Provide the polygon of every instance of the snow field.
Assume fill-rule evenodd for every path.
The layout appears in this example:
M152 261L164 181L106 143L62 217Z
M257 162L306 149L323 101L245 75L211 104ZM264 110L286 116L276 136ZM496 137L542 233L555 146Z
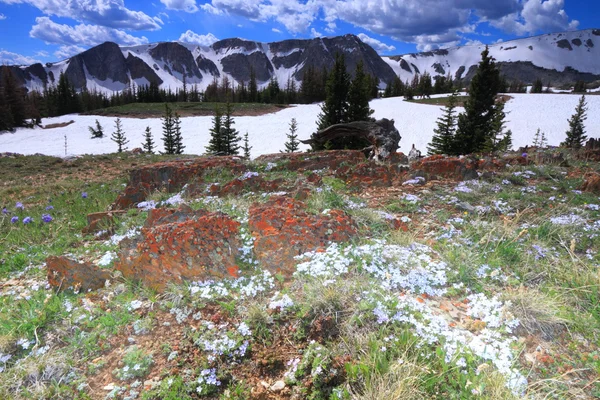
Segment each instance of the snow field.
M66 115L60 117L43 119L44 125L72 121L76 122L65 127L45 130L40 128L30 129L19 129L14 133L0 134L0 152L14 152L28 155L38 153L55 156L65 156L64 136L67 137L67 155L116 153L117 145L109 138L113 131L115 118L73 115ZM513 98L506 104L507 119L506 128L513 131L513 148L532 144L537 128L546 133L549 145L558 146L565 138L565 133L568 128L568 119L572 115L579 100L579 96L568 94L510 94ZM259 116L235 117L235 127L242 136L248 131L252 157L283 151L291 119L296 118L298 125L298 138L307 140L317 127L317 117L321 110L318 104L294 106L271 114ZM374 117L394 119L396 127L402 137L399 150L407 154L413 144L424 153L432 137L436 122L443 112L443 107L406 102L402 98L374 99L370 106L375 110ZM182 130L186 154L203 154L210 138L211 116L182 118ZM123 127L129 142L128 149L141 147L146 126L150 126L158 149L162 150L162 127L160 118L137 119L121 118ZM585 123L587 137L600 137L600 102L600 96L587 96L588 114ZM94 125L97 118L105 130L105 137L101 139L91 139L88 127ZM309 146L301 145L301 150L306 150Z

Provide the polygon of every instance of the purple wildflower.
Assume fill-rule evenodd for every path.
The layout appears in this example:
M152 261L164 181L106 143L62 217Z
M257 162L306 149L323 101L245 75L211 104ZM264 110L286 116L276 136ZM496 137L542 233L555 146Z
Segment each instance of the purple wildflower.
M2 213L6 215L6 214L10 213L9 212L5 206L2 210Z
M45 209L48 211L52 210L55 208L51 205L48 205Z
M13 224L19 221L19 217L17 216L13 216L11 219L11 223Z
M522 152L522 157L527 158L528 154L524 152L523 154Z
M86 192L82 192L81 197L84 199L88 198L88 193Z
M52 221L53 219L51 215L47 214L43 214L42 217L42 221L46 223L48 223Z
M15 206L17 209L24 210L24 207L22 203L20 202L16 202L16 205Z
M23 219L23 224L28 224L34 221L33 220L30 216L28 216Z

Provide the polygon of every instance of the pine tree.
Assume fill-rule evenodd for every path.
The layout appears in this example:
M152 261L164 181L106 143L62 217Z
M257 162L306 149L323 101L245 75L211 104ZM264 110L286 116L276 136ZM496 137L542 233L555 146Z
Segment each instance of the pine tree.
M365 121L369 120L374 111L369 107L370 91L369 83L366 75L364 72L362 59L357 65L354 78L351 83L348 98L348 103L347 122L360 121Z
M122 128L120 118L115 119L115 125L116 131L112 133L111 140L118 144L118 152L120 153L128 149L124 146L130 142L126 139L125 134Z
M250 152L252 148L253 147L249 145L249 141L248 132L246 132L244 136L244 144L242 148L244 153L244 158L246 159L250 159Z
M289 127L289 132L287 135L288 140L285 144L285 148L286 148L285 152L290 153L298 151L300 142L298 141L297 128L297 122L295 118L292 118Z
M495 114L495 98L499 90L501 83L499 71L493 60L489 55L489 50L487 46L482 53L482 59L471 82L469 90L469 96L464 106L465 112L459 115L456 136L457 149L463 154L469 154L484 151L485 146L490 142L490 138L493 134L492 129L492 120Z
M231 103L227 101L225 108L225 112L223 116L222 129L221 127L222 141L225 152L225 155L238 155L240 148L239 144L238 144L241 140L239 133L233 126L235 122L232 115L233 113L233 108Z
M155 144L152 135L151 130L149 126L147 126L144 135L145 140L143 144L142 145L144 152L148 154L154 154Z
M14 75L8 66L3 66L0 71L0 90L4 99L3 101L6 105L6 113L3 118L5 123L0 123L2 125L6 125L6 130L11 130L15 127L20 127L25 126L25 121L27 117L26 113L25 90L18 84Z
M428 147L428 154L439 154L454 155L455 153L454 145L457 117L455 112L457 101L457 92L455 92L448 98L448 102L444 110L444 114L437 121L437 127L434 131L434 135L432 141Z
M542 93L543 89L543 85L542 80L538 78L534 82L531 89L531 93Z
M504 132L505 122L505 114L504 109L505 103L502 101L498 101L494 107L493 116L490 122L490 131L485 144L483 150L492 153L507 151L512 144L512 131Z
M249 101L253 103L258 101L258 88L255 70L252 66L250 69L250 80L248 86Z
M173 120L174 136L175 148L175 153L173 154L183 154L183 149L184 151L185 147L183 144L183 140L181 130L181 123L179 114L176 112L174 117Z
M580 99L578 104L576 107L575 112L568 121L569 125L569 129L566 133L567 137L564 143L565 147L577 149L580 148L587 139L585 132L584 122L587 118L586 111L587 113L587 104L585 100L585 94Z
M104 136L103 127L102 127L97 119L95 121L96 128L89 126L88 128L92 136L92 139L105 137Z
M573 93L585 93L587 92L585 82L581 80L577 81L576 81L573 89Z
M540 147L541 139L541 130L542 129L538 128L535 135L534 134L533 145L534 147L538 148Z
M224 144L222 138L222 111L218 104L215 108L215 111L213 119L213 125L210 130L210 134L211 138L208 145L206 149L207 153L213 155L225 155L225 151Z
M162 118L163 134L162 140L164 144L164 154L176 154L177 144L175 138L175 130L173 114L171 109L167 103L165 103L165 113Z
M347 122L348 102L348 90L350 86L350 77L346 70L345 58L343 54L336 53L335 61L333 69L330 73L327 81L326 90L326 98L321 108L321 112L318 117L318 129L322 130L332 125Z

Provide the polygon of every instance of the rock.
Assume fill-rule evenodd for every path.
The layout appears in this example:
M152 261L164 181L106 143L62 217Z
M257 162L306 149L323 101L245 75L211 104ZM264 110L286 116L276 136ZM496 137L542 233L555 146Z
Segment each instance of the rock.
M254 175L247 178L236 178L224 185L216 184L211 185L208 189L208 194L214 196L219 196L238 195L244 192L270 192L285 191L290 188L283 187L285 182L282 178L268 181L264 179L260 174L258 175Z
M95 234L101 231L107 231L108 234L113 231L115 222L114 220L114 216L122 215L125 214L125 211L119 211L115 210L115 211L92 213L87 215L87 220L88 226L83 229L82 232L84 235L88 235Z
M314 149L323 149L328 142L335 149L343 149L349 141L370 143L362 150L369 150L369 158L379 161L388 160L392 155L396 153L401 136L394 125L394 120L384 118L374 122L372 121L358 121L340 124L336 124L312 134L310 139L301 141L302 143L311 145Z
M258 203L251 205L249 213L249 226L254 239L254 249L255 255L262 264L273 273L280 272L289 277L295 270L296 261L294 257L309 251L323 249L332 242L343 242L355 237L358 233L357 227L350 217L340 210L331 210L328 215L312 215L307 213L305 204L299 201L284 197L273 197L265 203Z
M394 180L402 177L406 168L400 165L390 164L381 164L374 161L366 161L357 165L351 166L343 166L337 169L335 175L336 177L345 181L352 186L365 187L388 187L392 185Z
M275 164L272 168L273 171L289 170L301 172L306 171L314 171L324 169L336 170L343 165L354 165L364 161L366 157L363 152L356 150L333 150L329 151L322 151L307 153L279 153L259 156L255 161L262 164Z
M136 185L128 185L123 193L119 194L117 198L111 207L112 211L125 210L133 207L139 203L146 200L151 191L151 186L143 182L139 182Z
M120 245L121 249L115 264L117 270L122 272L125 278L137 280L162 292L169 282L180 283L184 280L203 280L211 278L223 278L227 276L237 276L236 258L239 254L241 243L238 237L239 223L222 213L213 213L202 210L195 212L188 208L180 207L178 211L164 210L152 210L139 238L122 240Z
M277 380L270 388L270 390L274 392L278 392L284 389L286 385L284 381L280 380Z
M46 262L48 283L57 290L72 290L78 292L86 292L99 289L104 287L107 280L110 280L111 276L110 271L101 269L90 263L80 263L62 256L58 257L52 256L47 258Z
M581 188L582 191L584 191L596 193L600 194L600 174L596 173L593 173L586 175L585 180Z
M131 153L136 155L141 154L143 154L143 152L142 148L135 148L131 150Z
M440 155L436 155L424 158L412 164L411 169L417 173L423 174L430 180L436 177L441 177L461 181L475 179L478 177L477 170L478 166L477 162L468 158L447 157Z

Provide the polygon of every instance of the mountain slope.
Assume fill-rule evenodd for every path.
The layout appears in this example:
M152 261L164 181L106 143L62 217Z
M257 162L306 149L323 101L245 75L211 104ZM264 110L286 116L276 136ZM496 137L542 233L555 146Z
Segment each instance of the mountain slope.
M504 74L511 80L518 80L529 83L539 77L546 83L560 84L573 82L577 80L591 81L600 79L600 29L587 30L549 34L489 45L490 55L495 58ZM394 70L403 81L411 81L414 75L429 72L433 77L450 74L454 78L470 80L481 57L485 45L473 45L413 54L400 55L383 58Z

